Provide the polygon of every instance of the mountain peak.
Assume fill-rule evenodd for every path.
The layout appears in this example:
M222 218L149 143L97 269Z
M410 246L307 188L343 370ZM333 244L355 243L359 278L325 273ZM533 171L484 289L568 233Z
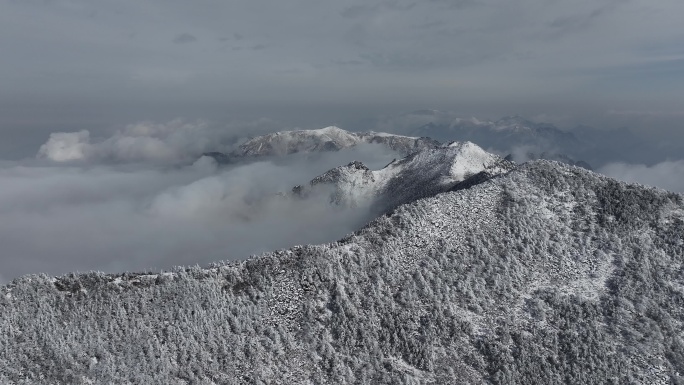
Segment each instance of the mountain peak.
M310 183L312 190L323 186L332 187L331 201L337 204L355 206L361 204L371 204L380 212L389 210L401 204L449 190L472 176L485 173L483 179L506 172L512 168L513 164L495 155L487 152L472 142L455 142L444 146L423 149L398 160L394 160L382 169L372 171L360 162L352 162L345 166L337 167L313 179Z
M329 126L318 129L308 130L311 131L326 132L345 133L349 133L349 132L336 126L332 125L333 126Z
M363 143L375 143L384 145L393 150L398 151L405 155L423 148L439 146L439 142L426 138L421 138L375 132L359 133L347 131L336 126L329 126L320 129L283 131L256 137L249 140L242 145L228 157L233 158L263 156L279 156L297 153L305 153L329 151L335 151L356 146Z

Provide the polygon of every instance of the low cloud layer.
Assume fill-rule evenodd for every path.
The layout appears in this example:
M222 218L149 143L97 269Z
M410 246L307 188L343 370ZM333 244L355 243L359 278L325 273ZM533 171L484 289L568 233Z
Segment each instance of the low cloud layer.
M369 219L367 209L341 210L329 204L326 195L305 200L293 200L279 195L329 169L356 159L366 162L371 167L380 168L398 155L377 145L366 145L338 152L291 156L220 169L211 158L204 157L184 165L168 162L183 159L208 147L202 134L189 139L197 127L179 124L174 130L147 123L132 126L104 140L92 140L86 132L53 134L39 152L43 159L20 163L0 163L0 242L4 246L0 269L4 279L11 279L23 274L44 272L58 274L74 271L102 270L107 272L169 269L175 265L205 265L213 261L241 259L253 254L300 244L334 241L359 228Z
M108 272L168 269L175 265L205 265L213 261L241 259L253 254L300 244L334 241L359 228L370 218L366 207L341 210L330 205L325 194L305 200L292 200L276 193L287 191L334 167L356 160L364 161L371 169L379 169L399 155L379 145L364 145L342 151L316 154L299 154L222 168L211 158L200 156L205 151L229 151L248 132L252 135L268 126L257 122L249 132L215 127L205 122L176 120L164 123L144 122L126 126L107 137L84 131L52 133L37 152L37 159L0 162L0 243L4 246L0 263L0 283L27 273L61 274L71 271L99 270ZM599 172L618 179L684 192L684 159L653 164L608 163L600 167ZM529 153L540 149L522 146L512 151L518 161L524 161Z
M164 123L143 122L126 126L107 139L92 140L89 131L83 130L76 132L60 132L51 134L48 141L39 148L38 157L57 162L71 162L75 161L90 162L116 162L120 163L133 162L176 163L196 159L203 153L207 151L226 151L229 147L226 133L212 128L205 122L187 122L179 119Z
M676 192L684 193L684 160L679 160L675 161L666 161L650 166L640 164L612 163L603 167L598 171L608 176L628 182L637 183L657 187Z

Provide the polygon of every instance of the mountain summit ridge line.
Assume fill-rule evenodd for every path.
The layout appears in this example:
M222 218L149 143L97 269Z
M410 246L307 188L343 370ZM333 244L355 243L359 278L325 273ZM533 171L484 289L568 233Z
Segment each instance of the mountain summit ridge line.
M298 247L208 269L192 268L165 274L132 274L117 276L92 273L51 278L44 276L23 276L0 289L1 345L6 353L0 357L0 381L19 383L42 376L56 383L84 381L162 383L192 381L227 383L528 383L619 383L649 380L653 383L677 382L683 373L684 269L684 202L679 194L622 183L588 171L548 161L534 161L462 190L443 193L403 205L341 241L325 245Z

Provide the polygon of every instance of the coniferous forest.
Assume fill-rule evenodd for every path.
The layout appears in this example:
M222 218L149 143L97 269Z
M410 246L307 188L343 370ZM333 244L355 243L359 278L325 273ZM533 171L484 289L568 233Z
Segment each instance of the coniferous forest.
M0 383L17 384L307 384L684 384L684 203L682 195L615 181L583 169L548 161L534 161L474 185L402 205L344 239L331 244L295 247L236 262L158 272L111 275L100 273L71 274L55 278L44 275L23 276L0 288Z

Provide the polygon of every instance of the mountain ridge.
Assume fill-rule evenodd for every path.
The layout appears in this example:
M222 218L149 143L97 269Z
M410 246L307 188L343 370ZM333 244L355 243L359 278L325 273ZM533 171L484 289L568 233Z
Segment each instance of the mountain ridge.
M535 149L559 151L565 152L569 151L571 155L580 142L572 133L561 130L552 124L544 123L535 123L517 115L505 117L497 120L487 120L455 118L442 121L437 113L435 121L431 121L419 127L409 129L407 134L412 135L428 136L440 140L468 140L473 141L485 147L491 147L501 151L509 150L513 146L531 146Z
M281 131L256 137L248 140L240 145L234 150L228 154L216 152L207 153L203 154L213 158L220 164L229 163L233 160L252 159L260 157L289 155L295 153L311 153L333 151L338 151L342 149L355 147L361 144L380 144L405 156L422 149L437 147L440 143L430 138L422 137L415 137L371 131L358 133L347 131L335 126L329 126L320 129L306 130Z
M437 148L454 141L467 142L475 142L504 154L513 151L509 157L519 162L537 159L554 160L592 170L592 165L568 155L564 151L574 152L581 144L572 134L547 123L534 123L520 116L508 116L495 121L489 120L454 118L444 121L440 111L427 110L412 113L427 117L434 116L438 121L407 129L402 133L391 133L371 131L357 132L347 131L335 126L330 126L319 129L280 131L251 138L229 153L214 151L201 154L213 159L220 165L252 160L262 157L284 156L299 153L316 153L342 150L364 144L379 144L404 156L426 149ZM566 143L571 143L570 148L566 148Z
M452 189L457 185L478 174L487 173L489 177L506 172L513 168L513 163L493 154L488 153L472 142L451 142L438 147L423 149L400 159L395 159L380 170L371 170L362 163L357 161L334 168L312 179L307 186L298 186L293 190L297 196L305 197L323 188L331 189L330 202L339 205L356 206L370 203L374 212L383 213L405 203Z
M166 274L110 276L96 273L58 277L26 276L0 288L0 344L6 353L0 357L0 381L26 383L43 378L55 383L121 382L176 383L203 381L210 383L488 383L499 384L586 383L681 383L684 370L684 275L684 196L620 182L585 170L547 161L534 161L470 187L425 198L401 206L340 241L324 245L296 247L267 254L239 263L220 264L206 269L191 268Z

